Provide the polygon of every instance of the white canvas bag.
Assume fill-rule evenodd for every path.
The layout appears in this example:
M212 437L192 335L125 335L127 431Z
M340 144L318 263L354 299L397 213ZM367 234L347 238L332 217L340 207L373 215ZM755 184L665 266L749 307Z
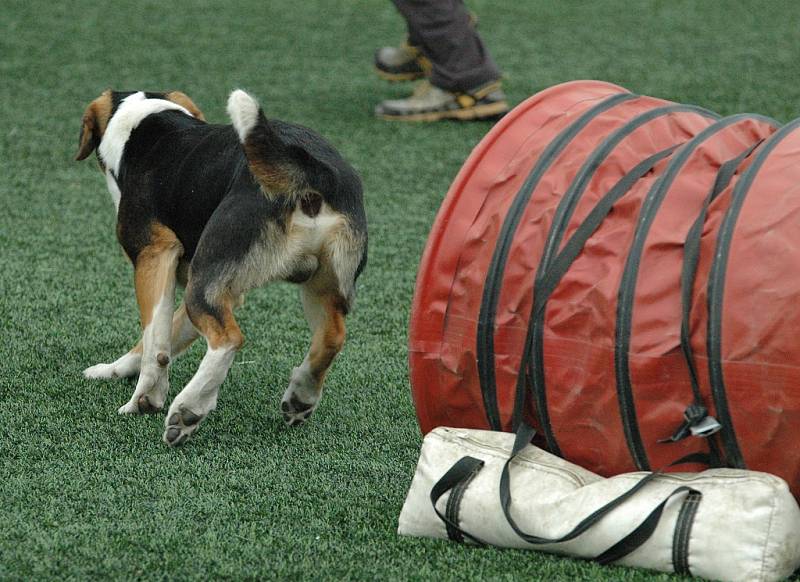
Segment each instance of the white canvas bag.
M484 543L502 547L525 548L611 563L724 580L758 581L777 580L790 576L800 565L800 509L783 479L764 473L732 469L713 469L698 473L631 473L605 479L529 444L531 434L515 435L497 432L439 427L425 437L417 469L399 519L399 534ZM500 482L504 480L508 494L505 500L509 519L504 514ZM567 537L558 543L545 542Z

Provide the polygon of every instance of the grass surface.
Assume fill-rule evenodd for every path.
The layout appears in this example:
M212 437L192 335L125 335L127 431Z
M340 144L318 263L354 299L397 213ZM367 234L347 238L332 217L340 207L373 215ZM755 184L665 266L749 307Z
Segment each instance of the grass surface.
M529 552L477 550L445 542L397 537L396 524L421 443L409 393L405 348L408 312L418 260L436 211L454 175L490 124L396 125L372 119L371 109L379 99L402 95L409 88L380 82L370 68L374 48L402 39L403 23L388 1L178 1L58 2L3 0L0 21L0 527L0 579L172 578L645 580L648 572L598 566ZM248 339L221 391L218 408L186 447L170 451L160 442L163 416L118 417L115 410L131 396L132 381L93 383L80 376L83 367L120 356L135 341L138 327L130 269L115 241L113 206L94 162L73 163L82 108L104 88L186 91L213 122L223 122L227 92L238 85L258 95L268 115L310 126L327 136L363 175L370 228L370 264L359 282L359 302L349 322L349 342L328 378L326 396L311 423L298 431L284 428L277 406L292 367L302 359L309 338L294 289L284 284L253 292L238 317ZM502 0L474 0L482 34L505 74L507 94L514 103L551 84L578 78L603 78L642 93L702 105L719 113L758 112L785 121L800 114L800 2L607 1L594 3ZM173 367L172 394L189 380L204 351L199 343Z

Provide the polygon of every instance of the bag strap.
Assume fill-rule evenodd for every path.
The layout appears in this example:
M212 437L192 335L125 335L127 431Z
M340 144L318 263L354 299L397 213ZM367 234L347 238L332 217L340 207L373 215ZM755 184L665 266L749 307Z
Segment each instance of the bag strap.
M698 491L687 486L680 486L667 495L661 503L657 506L651 512L640 524L637 528L613 546L594 559L596 561L602 565L607 565L621 559L631 553L642 545L651 537L658 525L666 505L671 498L681 493L686 493L700 497L702 494Z
M511 454L504 464L501 475L499 491L502 510L509 524L518 536L530 544L544 544L559 543L572 540L579 536L593 526L617 507L637 493L658 475L662 474L663 470L649 473L632 487L611 501L588 516L579 523L568 533L558 538L544 538L526 533L520 529L510 513L511 498L510 473L510 464L519 453L529 444L535 433L535 429L524 423L517 432ZM647 529L648 519L655 519L656 526L661 514L657 507L640 526L641 532L639 528L629 535L640 532L630 540L640 540L630 551L643 544L655 528ZM697 462L708 463L708 456L703 453L694 453L681 458L672 463L668 467L686 463L692 463ZM669 495L662 503L664 504L673 495L686 490L685 488L678 488ZM649 531L645 538L640 536Z
M467 474L462 478L453 486L447 499L445 510L445 514L450 522L458 525L462 501L468 487L472 479L477 473L480 468L476 468L475 470ZM450 539L459 543L464 543L464 537L459 528L455 528L446 523L447 534Z
M523 532L510 514L511 497L510 490L510 463L529 443L535 433L534 429L524 422L517 432L511 454L504 464L500 480L500 496L501 506L505 517L516 534L526 542L534 545L555 544L572 540L583 534L625 501L633 496L663 471L649 473L628 490L585 518L568 533L557 538L546 538ZM680 486L669 493L647 516L636 528L593 560L605 565L623 558L645 543L652 535L659 523L666 505L671 498L683 492L700 497L701 493L687 486ZM485 541L474 535L467 532L453 519L441 513L436 506L437 501L447 492L471 480L484 466L484 461L466 455L455 463L432 488L430 498L435 512L448 528L448 536L451 529L458 531L463 536L482 546L489 545ZM674 462L670 466L686 463L707 462L707 456L703 453L695 453L684 457Z

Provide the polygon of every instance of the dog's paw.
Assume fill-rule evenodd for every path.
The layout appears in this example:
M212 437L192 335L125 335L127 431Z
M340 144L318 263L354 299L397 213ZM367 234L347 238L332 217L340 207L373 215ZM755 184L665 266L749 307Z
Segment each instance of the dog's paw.
M164 405L157 402L152 398L147 395L142 395L134 400L133 399L119 408L117 412L121 415L130 414L153 414L159 412Z
M289 399L281 401L281 410L284 421L289 426L298 426L303 424L312 414L316 408L316 405L309 404L301 401L294 396Z
M118 414L154 414L162 409L169 390L169 381L167 373L162 373L155 377L145 371L140 376L135 390L130 400L118 409Z
M110 379L118 377L115 372L113 364L106 364L102 363L86 368L83 372L84 377L88 379Z
M128 353L112 363L102 363L86 368L83 372L84 377L88 379L98 379L102 380L131 377L139 373L141 360L141 356L134 353Z
M189 410L184 408L179 408L178 410L169 414L163 435L163 440L168 446L173 447L180 446L195 432L206 415L202 415L196 414Z
M320 399L316 383L309 372L302 368L294 368L289 386L283 395L280 408L285 423L289 426L299 426L309 419L318 406Z
M119 407L117 411L119 415L133 414L139 414L138 403L136 400L132 400L123 405Z
M113 363L109 364L101 363L85 369L83 372L84 377L88 379L115 379L121 377L114 364Z

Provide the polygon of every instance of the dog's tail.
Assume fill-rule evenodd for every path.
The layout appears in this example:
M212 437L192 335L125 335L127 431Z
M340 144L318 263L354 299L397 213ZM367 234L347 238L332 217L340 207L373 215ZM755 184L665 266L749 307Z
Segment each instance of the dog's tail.
M288 197L294 200L300 195L302 189L301 178L292 162L294 157L290 147L286 144L270 121L265 116L257 101L245 91L239 89L232 91L227 104L227 111L242 144L251 172L267 196L271 198Z

